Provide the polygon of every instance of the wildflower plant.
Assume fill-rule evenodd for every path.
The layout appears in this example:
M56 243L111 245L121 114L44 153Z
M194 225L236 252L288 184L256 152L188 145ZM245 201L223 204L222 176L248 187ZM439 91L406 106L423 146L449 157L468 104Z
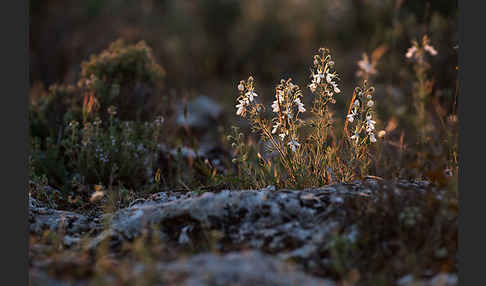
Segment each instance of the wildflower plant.
M293 176L291 152L298 151L300 144L298 140L297 132L301 122L298 115L306 110L301 101L302 93L297 85L293 84L290 78L286 81L282 80L275 90L275 100L272 106L272 110L276 115L270 120L263 118L264 106L256 102L255 99L258 95L255 91L255 80L250 76L247 81L241 81L238 85L239 95L237 99L238 103L236 106L237 109L236 114L249 119L252 127L252 131L261 133L262 139L270 143L267 145L273 151L277 151L284 167L290 176Z
M265 107L255 101L258 96L255 90L255 82L252 76L246 81L241 81L238 85L239 95L237 99L236 114L248 119L254 132L259 133L266 146L268 151L278 154L278 165L282 166L289 183L293 186L321 185L329 182L329 174L328 170L331 153L334 153L329 142L329 135L333 122L332 113L328 105L336 103L335 96L341 92L338 85L339 76L334 69L334 62L328 49L322 48L313 58L313 63L310 77L311 81L308 87L314 96L313 104L308 111L304 103L304 95L299 86L293 83L292 79L282 80L275 88L275 97L271 107L273 117L269 120L263 117ZM272 164L271 160L259 156L262 163L267 168ZM304 120L303 115L310 112L309 118ZM305 132L308 128L311 131Z
M375 133L375 127L376 121L374 120L375 114L375 101L373 97L374 87L368 85L366 79L361 87L356 87L353 93L353 96L349 106L344 127L344 131L348 142L351 147L352 152L350 152L351 157L349 161L349 165L356 165L360 166L362 175L366 174L370 164L369 151L369 146L372 144L377 142L377 137Z
M378 74L377 66L379 61L387 50L387 46L382 45L377 48L369 55L367 53L363 53L361 60L358 61L358 70L356 76L362 80L368 81L374 76Z
M311 71L311 83L308 87L314 96L313 104L310 112L312 117L307 121L307 125L311 130L307 138L305 151L307 155L307 160L302 160L301 165L306 166L307 172L304 172L303 176L315 178L318 179L312 184L319 185L329 183L334 170L335 172L338 166L333 166L331 161L335 161L333 154L336 152L329 142L329 138L332 133L333 115L329 107L329 103L336 104L335 95L341 93L337 83L339 77L335 69L335 64L331 56L329 49L324 48L320 48L317 53L313 58L313 65Z
M345 131L351 141L358 146L368 143L376 143L375 128L376 121L373 120L373 116L375 103L373 97L374 87L368 87L367 81L364 82L362 87L356 87L353 94L353 98L349 107L348 113L346 116Z
M325 107L328 102L335 103L334 94L340 93L340 89L338 88L337 81L339 78L337 74L334 70L334 61L332 61L331 55L329 50L325 48L320 48L318 54L314 55L313 67L311 70L311 76L312 80L310 85L308 86L311 92L317 97L314 103L315 110L320 110L319 106L320 107Z
M344 148L342 142L338 145L333 127L334 122L333 113L329 105L336 102L335 96L341 93L338 83L339 77L334 68L335 64L328 49L320 48L318 54L314 55L311 69L309 89L314 96L311 108L304 106L304 93L291 79L283 80L275 87L275 97L271 107L273 117L269 120L264 117L264 106L256 101L258 97L254 80L252 76L246 81L240 81L238 87L239 95L237 99L236 114L248 119L254 132L259 133L268 152L277 156L266 158L258 153L258 158L265 175L261 175L259 179L274 175L273 182L283 181L293 187L307 187L327 184L334 180L346 181L358 175L362 176L367 173L371 162L369 151L370 145L376 142L374 112L375 102L373 97L374 87L369 87L365 79L363 86L355 88L352 101L345 119L344 138L350 148ZM247 162L249 151L243 146L242 141L232 143L236 153L244 159L235 159L239 165L249 176L256 173ZM379 58L375 52L374 61L374 66ZM356 171L358 166L361 171Z
M424 35L421 42L416 41L412 41L412 46L407 51L405 55L407 59L408 59L414 63L414 68L417 79L417 81L414 85L414 91L413 93L415 106L417 114L416 125L420 133L420 141L424 142L426 134L426 126L427 120L426 107L426 103L432 91L433 83L428 77L427 72L430 68L430 65L427 60L427 55L434 56L438 54L437 50L430 44L430 40L427 35Z

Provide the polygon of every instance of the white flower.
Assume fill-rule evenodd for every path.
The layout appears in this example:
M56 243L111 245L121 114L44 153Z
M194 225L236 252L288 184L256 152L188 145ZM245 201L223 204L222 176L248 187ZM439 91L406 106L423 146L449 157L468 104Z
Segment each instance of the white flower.
M160 126L164 123L164 118L161 116L160 116L156 118L154 122L155 126L159 127Z
M304 109L304 104L303 103L299 103L298 106L299 113L300 111L302 113L306 111L305 107Z
M338 88L337 83L333 81L333 78L337 76L335 74L327 73L326 77L326 81L333 86L334 92L336 93L340 93L340 89ZM323 78L323 75L322 76Z
M237 108L236 113L236 115L239 115L244 116L246 111L246 106L251 104L248 98L241 98L238 103L238 104L234 106Z
M301 146L300 145L300 143L294 138L293 137L291 141L286 144L289 145L292 151L295 152L297 147Z
M367 131L370 132L375 129L375 127L376 121L375 121L371 119L371 115L368 115L366 118Z
M326 79L328 83L332 83L332 79L336 76L333 74L329 73L326 75Z
M241 115L241 116L246 112L246 108L240 104L235 106L237 107L237 110L236 115Z
M340 93L340 89L337 87L337 83L333 82L330 83L332 84L334 88L334 92L336 93Z
M306 111L305 107L304 109L304 105L301 101L300 98L297 98L293 101L296 103L298 107L298 111L302 113Z
M406 58L409 58L413 57L413 56L416 52L417 51L417 47L415 46L413 46L408 49L406 54Z
M319 69L317 74L313 74L314 81L313 79L313 81L318 84L322 81L320 80L323 79L325 77Z
M370 142L375 143L377 140L375 137L374 133L371 133L370 136Z
M259 96L252 90L249 91L245 94L249 100L251 102L255 99L253 98Z
M424 50L428 52L433 56L437 55L437 52L434 47L433 47L429 45L425 45L424 48Z
M279 104L277 100L275 100L271 106L272 107L272 111L276 113L278 113L280 110Z
M310 88L311 92L315 92L315 91L317 87L315 83L313 83L308 86Z
M244 115L246 111L246 105L250 104L249 103L247 99L244 99L240 100L238 105L235 106L237 109L236 115L239 115L244 116Z
M372 121L372 117L371 115L367 115L366 120L367 118L367 124L373 125L377 122L373 120Z
M273 134L275 134L276 133L279 126L281 125L279 121L278 124L277 122L274 126L273 124L273 128L271 132Z
M243 91L244 90L244 86L241 82L238 86L238 90L241 91Z
M350 138L351 140L355 140L355 141L357 144L359 139L359 135L356 131L354 134L354 136L353 134Z
M285 133L281 133L280 135L279 133L279 137L282 139L280 140L284 140L284 139L286 135Z
M376 74L376 70L366 58L358 62L358 66L366 73L372 74Z
M357 114L355 110L352 110L350 114L347 115L347 117L348 121L352 123L354 120L354 118Z
M374 105L374 101L373 100L369 100L367 103L368 108L369 107L372 107Z
M276 98L277 96L277 98L273 103L271 107L272 107L273 112L278 113L280 110L280 102L283 102L284 98L284 92L281 90L277 90Z

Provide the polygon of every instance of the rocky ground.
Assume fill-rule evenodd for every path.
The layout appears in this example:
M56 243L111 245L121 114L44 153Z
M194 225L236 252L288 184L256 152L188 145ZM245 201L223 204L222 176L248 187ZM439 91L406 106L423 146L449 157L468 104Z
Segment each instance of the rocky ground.
M348 184L337 184L314 189L298 190L277 190L273 187L261 190L225 190L200 194L193 192L162 192L134 202L127 208L99 216L87 216L67 211L53 210L41 205L34 198L29 198L29 224L31 234L30 257L30 272L32 285L90 285L98 281L102 261L109 261L118 270L102 272L104 284L117 285L124 281L141 281L149 276L152 285L341 285L345 283L367 285L376 277L402 285L457 285L457 199L448 192L435 187L426 182L367 180ZM155 255L147 255L150 259L138 259L125 245L135 245L137 241L148 248L161 247ZM48 239L45 233L56 233L55 239ZM54 248L62 249L62 254L52 255ZM403 260L415 259L412 267ZM122 263L129 257L130 263Z

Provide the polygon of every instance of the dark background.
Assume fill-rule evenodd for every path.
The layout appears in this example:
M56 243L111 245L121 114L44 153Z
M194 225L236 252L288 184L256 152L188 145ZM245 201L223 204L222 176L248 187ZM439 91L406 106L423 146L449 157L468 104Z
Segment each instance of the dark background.
M46 87L56 82L75 83L79 75L81 62L88 59L90 54L98 53L119 37L130 43L144 40L152 47L158 62L167 70L166 91L174 90L179 93L189 91L210 96L233 110L237 82L251 74L255 77L260 90L267 92L283 78L292 77L302 88L308 84L309 69L313 55L320 46L331 48L336 64L336 69L342 79L340 84L345 96L338 98L338 107L343 108L357 82L356 76L357 62L364 52L369 52L381 45L386 45L388 50L378 67L379 73L373 84L397 87L407 98L414 78L412 67L404 55L412 40L421 38L423 34L429 34L432 44L440 53L432 59L433 78L436 82L434 91L443 94L452 94L456 81L457 49L457 1L351 0L330 1L301 0L236 1L232 0L203 0L195 1L144 0L138 1L108 0L104 1L90 0L81 1L50 0L46 1L30 1L30 84L42 83Z

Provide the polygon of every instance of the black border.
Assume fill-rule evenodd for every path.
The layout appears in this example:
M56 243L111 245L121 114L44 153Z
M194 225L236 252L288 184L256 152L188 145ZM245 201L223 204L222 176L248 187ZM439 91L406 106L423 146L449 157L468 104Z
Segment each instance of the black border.
M0 112L2 153L1 200L0 214L1 222L1 256L4 264L1 268L1 285L28 285L28 240L29 236L28 225L28 203L27 194L28 172L28 118L29 64L28 34L29 28L29 1L3 1L0 10L0 29L2 37L1 50L1 83L2 111Z
M484 285L484 265L483 258L486 239L483 220L486 207L486 194L484 189L484 182L480 179L485 177L485 161L479 152L484 153L485 146L482 134L486 128L484 127L485 103L485 57L486 45L482 39L484 35L484 1L462 1L458 0L459 4L459 67L459 133L459 226L459 279L460 285ZM468 43L464 40L468 38Z

